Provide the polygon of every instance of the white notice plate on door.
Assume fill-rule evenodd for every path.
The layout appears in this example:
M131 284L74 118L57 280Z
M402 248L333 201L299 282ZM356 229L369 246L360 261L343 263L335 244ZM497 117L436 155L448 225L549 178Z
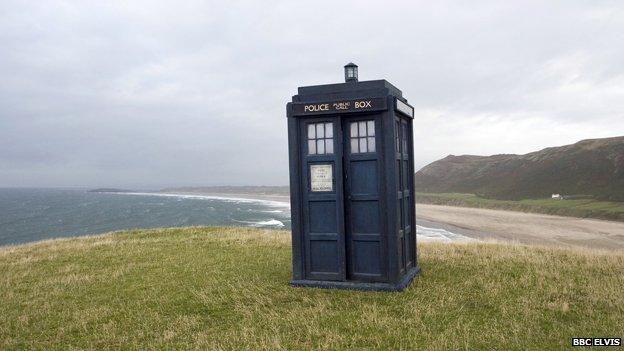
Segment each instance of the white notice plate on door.
M311 191L316 192L322 192L333 191L333 172L331 164L319 164L310 166Z

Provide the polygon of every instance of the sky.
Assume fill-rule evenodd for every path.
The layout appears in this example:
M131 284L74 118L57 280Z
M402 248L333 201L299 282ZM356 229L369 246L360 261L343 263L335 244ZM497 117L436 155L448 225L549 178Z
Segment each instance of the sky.
M285 106L299 86L344 82L343 66L351 60L359 65L359 80L385 79L397 86L415 109L414 148L416 170L446 155L524 153L586 139L624 135L624 2L620 1L357 1L118 1L4 1L0 2L0 187L107 187L150 188L211 185L288 185L288 160Z

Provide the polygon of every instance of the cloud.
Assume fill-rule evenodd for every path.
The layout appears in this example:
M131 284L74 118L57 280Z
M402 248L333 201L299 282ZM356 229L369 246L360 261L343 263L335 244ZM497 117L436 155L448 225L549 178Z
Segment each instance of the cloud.
M338 2L188 2L180 3L145 1L92 3L75 1L3 2L0 6L0 158L0 186L114 186L147 187L211 184L288 184L288 170L285 104L300 86L342 81L342 65L351 60L359 64L361 80L385 78L400 88L415 108L415 151L417 168L448 154L521 153L589 138L624 135L624 49L619 40L624 28L624 6L617 2L601 1L532 2Z

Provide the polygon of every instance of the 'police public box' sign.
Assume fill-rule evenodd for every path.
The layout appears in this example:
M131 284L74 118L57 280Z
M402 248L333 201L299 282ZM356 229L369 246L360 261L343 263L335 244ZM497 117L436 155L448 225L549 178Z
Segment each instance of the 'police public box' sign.
M370 98L368 99L345 100L313 103L293 103L293 115L312 115L338 113L385 110L386 108L386 99L382 98Z

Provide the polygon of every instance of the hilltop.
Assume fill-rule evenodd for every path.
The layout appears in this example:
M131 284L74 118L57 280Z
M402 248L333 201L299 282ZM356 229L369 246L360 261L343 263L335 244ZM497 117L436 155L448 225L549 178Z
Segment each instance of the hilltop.
M523 155L507 154L488 156L479 156L469 155L455 156L451 155L427 165L416 173L415 179L417 191L428 193L462 193L475 194L481 197L504 200L512 200L546 198L555 193L613 201L624 201L624 137L583 140L571 145L552 147Z
M288 232L240 228L196 228L127 231L91 237L55 240L0 249L0 349L225 349L282 350L305 349L558 349L569 347L572 336L618 336L624 328L624 295L621 288L624 283L624 257L623 253L480 243L449 244L419 243L419 257L422 273L404 293L338 291L290 287L291 248Z

